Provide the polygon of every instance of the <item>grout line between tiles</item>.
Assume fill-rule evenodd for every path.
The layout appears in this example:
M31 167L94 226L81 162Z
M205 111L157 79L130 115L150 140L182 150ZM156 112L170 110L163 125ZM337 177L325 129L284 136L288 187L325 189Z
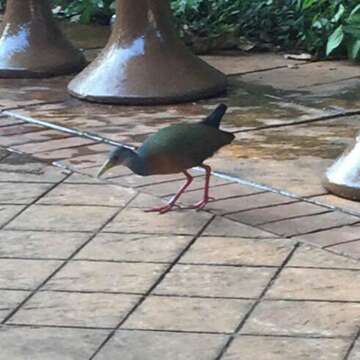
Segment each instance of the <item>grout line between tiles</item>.
M360 110L355 110L351 111L347 110L341 112L333 113L329 113L326 115L322 115L306 120L301 120L290 122L286 122L278 124L260 126L258 127L253 127L240 130L233 131L233 134L237 134L239 133L261 131L271 129L287 127L296 126L306 124L338 119L344 117L348 117L355 116L360 114Z
M0 324L4 324L19 311L19 309L33 297L37 293L41 290L43 286L68 264L71 259L72 259L88 244L112 221L120 212L126 208L126 205L130 203L137 195L136 193L128 202L124 207L119 208L119 210L114 213L104 224L91 235L89 239L80 246L59 266L39 285L19 304L6 316ZM62 180L64 181L66 179L66 178Z
M68 174L64 176L64 178L60 181L58 182L53 184L39 196L34 199L33 200L33 201L26 205L18 212L6 222L1 226L0 225L0 230L2 230L14 220L28 209L38 201L40 200L54 189L59 185L63 183L71 174Z
M234 340L236 336L241 330L247 321L253 313L257 307L265 297L267 292L272 286L279 276L281 272L286 266L300 245L300 243L296 243L292 249L273 276L271 278L267 285L246 314L240 322L236 328L234 332L225 344L218 355L216 356L215 360L220 360L231 345Z
M305 218L314 216L321 215L329 213L334 212L333 210L327 210L323 211L320 211L316 213L312 213L294 216L291 216L279 219L267 221L262 223L255 224L252 226L259 226L266 225L274 223L281 221L285 221L292 220L300 218Z
M93 360L102 349L109 341L114 335L117 329L121 328L122 326L128 319L143 303L146 299L171 270L179 261L182 257L192 245L201 235L210 224L215 218L213 215L206 223L197 233L193 238L174 260L163 272L148 290L139 300L132 308L128 313L119 323L116 327L106 338L100 345L90 358L89 360Z
M238 336L245 337L270 337L281 338L302 339L348 339L351 337L347 336L333 336L327 335L329 336L323 335L314 335L305 333L303 334L292 334L294 335L288 334L269 334L263 333L265 334L251 333L240 333L242 334Z
M323 249L327 249L337 246L341 245L348 244L356 242L359 242L360 244L360 238L356 239L340 242L329 245L323 247Z
M94 327L86 326L64 325L60 325L40 324L35 324L37 325L32 324L12 323L9 323L1 325L0 323L0 326L18 328L24 327L27 328L46 328L65 329L69 329L90 330L111 330L114 328L110 327Z
M349 360L350 358L351 353L352 353L357 341L360 339L360 328L359 328L350 345L343 359L344 360Z

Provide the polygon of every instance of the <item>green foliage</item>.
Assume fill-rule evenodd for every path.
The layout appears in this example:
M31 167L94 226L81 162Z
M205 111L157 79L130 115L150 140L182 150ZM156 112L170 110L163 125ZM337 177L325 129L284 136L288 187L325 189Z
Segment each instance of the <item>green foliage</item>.
M340 4L336 18L333 19L333 22L337 24L342 22L331 34L328 39L327 44L326 51L326 55L329 55L342 47L346 46L347 50L348 57L353 60L359 59L360 55L360 4L354 7L354 9L347 15L346 10L342 4Z
M304 15L307 20L305 26L303 38L304 44L309 51L317 53L321 57L327 56L334 54L340 56L347 53L349 58L354 60L359 58L359 54L355 49L360 39L360 21L359 14L360 7L357 0L319 0L314 3L314 0L304 0L304 3L309 2L310 4L303 9Z
M172 8L177 22L180 29L184 34L195 35L199 37L212 36L216 36L231 32L236 32L239 28L238 20L245 6L248 1L240 0L218 0L214 1L194 0L172 0Z
M77 0L73 1L69 0L52 0L53 5L56 10L62 15L68 18L73 18L77 19L82 23L89 23L92 21L105 24L109 22L109 18L111 17L114 12L114 0Z
M205 43L204 51L214 48L246 48L248 43L252 45L248 47L306 51L319 57L337 57L348 56L349 60L360 60L360 7L359 0L171 0L171 4L175 17L178 30L187 43L197 48ZM115 0L51 0L57 15L84 23L95 22L107 24L114 11ZM0 6L4 4L4 0L0 0Z

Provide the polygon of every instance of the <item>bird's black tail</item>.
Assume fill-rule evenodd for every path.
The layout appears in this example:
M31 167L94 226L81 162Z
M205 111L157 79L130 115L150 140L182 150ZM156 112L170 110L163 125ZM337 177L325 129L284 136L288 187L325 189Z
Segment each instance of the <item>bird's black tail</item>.
M221 104L217 106L216 109L203 120L202 123L208 126L214 127L215 128L219 128L221 120L225 113L227 109L227 107L225 104Z

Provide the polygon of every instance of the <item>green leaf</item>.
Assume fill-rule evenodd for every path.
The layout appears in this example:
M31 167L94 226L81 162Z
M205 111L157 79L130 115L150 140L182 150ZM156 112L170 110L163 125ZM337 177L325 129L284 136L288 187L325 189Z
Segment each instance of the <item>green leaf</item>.
M351 60L355 60L359 58L360 56L360 40L355 40L351 42L348 47L348 56Z
M337 23L341 18L344 14L345 12L345 8L343 4L340 4L338 10L331 20L333 23Z
M344 38L344 34L343 27L341 24L330 36L328 39L326 49L326 54L327 56L331 54L335 49L339 47L342 42Z
M360 14L353 14L353 15L349 17L346 21L346 23L347 23L351 25L359 26L360 28Z
M359 10L360 12L360 4L358 4L351 12L349 16L350 17L351 17L357 13Z
M343 25L343 30L346 34L350 35L356 39L360 40L360 26L349 25L345 25L344 27Z

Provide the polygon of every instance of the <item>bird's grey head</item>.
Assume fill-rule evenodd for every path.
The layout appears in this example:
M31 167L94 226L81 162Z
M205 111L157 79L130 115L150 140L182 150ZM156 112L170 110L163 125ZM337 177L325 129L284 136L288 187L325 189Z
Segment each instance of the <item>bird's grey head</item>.
M97 175L97 178L101 176L106 172L115 166L121 165L125 163L129 156L129 154L133 151L129 148L124 146L120 146L115 148L109 153L109 154L107 159L99 171Z

